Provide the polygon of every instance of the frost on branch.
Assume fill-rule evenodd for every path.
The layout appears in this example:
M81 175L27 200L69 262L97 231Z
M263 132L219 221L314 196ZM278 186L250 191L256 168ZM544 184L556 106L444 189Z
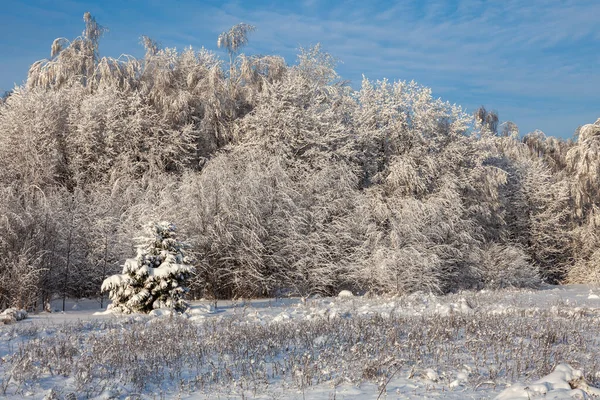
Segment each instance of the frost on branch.
M183 253L184 244L176 239L176 229L174 225L168 222L148 223L146 236L140 238L136 258L125 260L122 274L113 275L104 280L101 288L102 292L108 291L112 303L108 308L125 313L138 312L147 313L154 309L161 308L172 308L181 312L188 307L182 296L189 290L185 287L186 280L194 273L194 267L189 264L189 260Z

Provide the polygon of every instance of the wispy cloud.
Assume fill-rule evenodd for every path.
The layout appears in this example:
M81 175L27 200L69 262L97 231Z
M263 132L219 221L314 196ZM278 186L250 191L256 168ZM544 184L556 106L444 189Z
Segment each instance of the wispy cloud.
M472 108L482 103L497 108L494 98L513 98L516 105L529 101L550 109L564 111L564 123L556 125L539 121L539 127L558 135L569 135L583 120L574 123L570 115L600 115L596 96L600 88L600 75L596 73L598 56L596 45L599 33L595 16L600 15L600 3L585 1L549 1L535 0L525 3L520 1L490 2L471 0L461 0L454 2L438 2L433 4L417 1L392 4L385 2L349 2L328 7L320 7L318 13L307 13L303 10L255 9L249 2L215 10L214 21L225 25L243 19L260 27L250 51L265 48L289 53L295 45L321 42L328 51L344 62L338 70L357 85L362 74L375 78L412 79L431 85L437 94ZM534 130L535 122L517 108L500 109L501 117L520 120L524 130ZM587 101L588 111L568 107L582 107ZM545 109L540 109L538 114L543 115Z
M216 50L216 37L220 32L241 21L258 26L245 51L249 53L276 53L285 56L288 62L294 62L298 48L321 42L324 49L343 62L337 70L357 88L363 74L373 79L414 80L431 87L436 95L471 109L481 104L498 109L501 118L515 120L525 132L539 127L549 134L567 136L580 124L595 120L600 114L597 96L600 86L598 43L600 39L597 18L600 13L600 2L584 0L507 0L500 2L465 0L425 2L419 0L397 1L338 1L306 0L299 2L188 0L167 3L158 1L120 3L115 0L108 0L104 8L89 0L73 0L55 11L77 16L78 23L84 9L91 7L101 13L100 22L108 25L112 32L103 41L105 52L136 53L135 43L139 34L147 34L168 46L205 46ZM107 11L108 7L120 9L120 20ZM47 37L48 45L53 37Z

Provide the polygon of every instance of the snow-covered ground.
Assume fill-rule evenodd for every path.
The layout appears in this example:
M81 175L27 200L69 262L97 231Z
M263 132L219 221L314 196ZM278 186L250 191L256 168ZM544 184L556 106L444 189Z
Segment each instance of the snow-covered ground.
M64 398L72 393L78 398L132 398L234 399L243 398L272 399L415 399L434 398L457 399L567 399L600 396L600 338L600 289L584 286L560 286L535 291L513 290L463 293L438 297L423 292L401 297L353 297L294 299L270 299L218 302L196 301L184 316L170 316L168 310L157 310L151 315L117 316L101 311L97 300L67 302L66 312L40 313L13 324L0 326L0 398ZM56 302L52 308L62 309L62 302Z

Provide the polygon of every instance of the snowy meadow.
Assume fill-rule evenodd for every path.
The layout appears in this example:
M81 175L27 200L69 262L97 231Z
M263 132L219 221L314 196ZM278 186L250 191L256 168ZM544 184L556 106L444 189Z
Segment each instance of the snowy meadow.
M115 316L109 312L93 313L99 304L94 301L82 301L76 311L37 314L15 324L0 326L0 380L2 395L11 398L66 398L71 392L78 398L107 399L111 398L268 399L347 399L448 398L452 399L579 398L600 394L593 386L600 384L600 297L588 286L551 286L538 290L511 290L472 292L441 296L417 292L407 296L383 297L348 297L296 299L266 299L247 301L194 302L184 315L170 314L162 309L152 313Z
M0 397L44 399L370 399L423 398L478 399L585 398L599 395L600 377L600 122L584 121L571 140L552 138L539 131L522 134L516 125L482 106L471 114L432 95L433 91L414 82L363 81L354 89L336 73L336 59L317 45L299 51L297 62L289 66L281 56L241 54L256 27L241 23L220 34L217 41L229 61L206 49L167 49L143 35L144 57L101 57L99 43L105 29L87 12L81 37L57 39L51 44L51 57L32 64L26 82L0 98L0 279Z

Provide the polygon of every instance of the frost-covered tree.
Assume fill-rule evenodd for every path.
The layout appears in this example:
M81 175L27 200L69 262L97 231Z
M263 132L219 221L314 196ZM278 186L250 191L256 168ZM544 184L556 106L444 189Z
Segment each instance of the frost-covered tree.
M482 275L482 279L484 286L492 289L512 287L536 287L540 282L540 277L535 267L532 267L525 252L519 247L511 245L502 245L494 243L483 247L478 255Z
M146 313L158 308L171 308L177 311L183 311L188 307L182 296L187 292L186 281L194 272L194 268L190 265L190 261L184 254L184 244L177 239L175 226L168 222L149 223L146 230L147 236L139 238L136 258L126 260L121 274L111 276L102 283L102 291L108 291L112 302L109 309L126 313L137 312Z
M533 159L540 159L549 166L554 174L564 170L567 166L566 156L568 152L574 145L574 143L571 139L563 140L559 138L547 137L542 131L536 130L525 135L522 140L529 150Z
M35 247L30 243L26 243L20 254L7 253L8 259L0 262L0 304L0 311L10 307L15 307L19 309L33 309L38 299L40 284L39 284L43 269L41 266L41 257L36 257L30 251L35 251Z
M570 181L572 201L571 210L574 215L574 220L578 222L573 231L574 266L568 273L568 281L574 283L596 282L600 281L600 236L597 229L600 225L600 118L593 124L587 124L579 128L577 132L577 141L568 151L566 155L567 171L571 179Z
M66 301L67 297L78 298L85 297L90 291L82 290L89 278L85 271L87 266L84 253L86 247L84 233L85 225L83 224L84 212L84 208L86 203L84 193L79 189L72 193L66 191L62 192L63 198L61 203L65 205L61 210L61 222L59 225L59 234L60 239L56 254L61 270L59 273L61 284L62 310L65 311Z
M43 303L48 299L47 294L51 291L55 293L59 286L50 283L46 278L51 272L51 268L57 264L52 251L59 241L54 218L54 202L50 193L44 193L39 187L31 186L22 186L16 182L11 185L3 186L0 192L0 309L8 307L33 307L41 299Z
M505 135L495 136L483 133L478 142L485 151L485 163L500 179L497 185L484 185L496 189L491 191L486 190L474 199L483 207L476 217L484 229L484 238L488 245L483 248L484 253L493 248L489 244L494 243L504 249L515 247L509 253L524 252L526 262L520 264L529 265L529 274L538 274L547 282L556 283L562 280L571 263L572 252L570 240L569 196L567 181L564 174L559 171L553 173L554 159L544 153L546 147L544 134L530 136L527 141L520 141L516 135ZM502 269L515 270L511 260L518 261L519 257L504 257L506 262ZM533 146L533 138L540 140ZM494 175L488 173L488 179Z
M99 25L90 13L86 12L84 16L85 28L81 36L71 42L64 38L56 38L52 44L50 59L37 61L30 67L26 86L30 88L36 87L55 88L80 84L93 90L97 72L98 60L98 47L100 38L107 29Z
M240 48L244 46L248 43L248 34L252 32L256 29L254 26L244 23L239 23L230 28L230 30L221 33L218 38L217 42L218 48L225 48L228 53L230 61L230 68L233 72L233 58Z
M504 137L515 137L515 138L519 136L519 130L518 126L513 122L511 121L507 121L501 124L502 130L500 135Z
M477 156L475 139L466 135L469 118L460 109L433 97L430 90L412 82L399 82L392 84L386 81L373 83L364 79L361 91L355 94L360 103L353 115L358 131L362 180L367 201L360 206L367 218L367 239L363 245L367 258L363 262L364 267L355 271L357 279L370 291L407 292L422 290L442 292L452 288L472 286L475 280L471 255L478 241L480 228L471 217L471 207L477 201L474 197L483 192L478 186L478 173L487 177L487 170Z
M577 143L568 152L566 156L567 165L574 179L572 189L575 202L575 211L578 217L584 217L592 207L600 205L600 118L593 124L587 124L579 128Z
M499 117L496 111L488 111L484 106L480 106L474 113L475 123L482 131L496 135L498 132Z
M522 235L526 240L523 245L533 264L537 267L542 278L551 283L558 283L564 280L567 273L572 264L573 254L578 250L574 248L570 230L572 223L568 181L562 173L552 174L549 166L539 161L530 162L523 170L523 186L526 199L527 212L522 215L516 215L515 218L528 219L527 231Z
M596 284L600 283L600 208L593 205L588 213L587 218L581 226L576 227L573 231L573 246L577 251L574 252L575 261L573 267L568 270L566 281L570 283L592 283Z
M342 289L405 292L424 290L443 292L482 286L530 286L538 277L550 282L590 280L598 268L598 219L600 203L599 122L581 127L576 143L549 137L537 131L518 139L518 127L481 107L473 116L433 96L433 91L414 82L363 81L360 90L353 90L336 74L334 58L317 46L301 50L296 65L287 65L282 57L238 54L254 27L241 24L219 36L219 45L230 53L229 65L207 49L165 49L144 36L145 57L99 57L99 41L104 30L89 13L85 15L85 31L76 40L55 39L49 59L32 65L26 86L16 88L0 105L0 247L0 289L5 303L22 296L10 291L10 276L21 276L28 293L44 303L59 296L93 296L129 251L130 241L144 221L174 218L193 245L187 252L196 258L198 271L190 283L195 295L211 295L217 298L319 293L330 294ZM134 285L128 291L138 296L145 284L134 268L137 258L120 278Z

